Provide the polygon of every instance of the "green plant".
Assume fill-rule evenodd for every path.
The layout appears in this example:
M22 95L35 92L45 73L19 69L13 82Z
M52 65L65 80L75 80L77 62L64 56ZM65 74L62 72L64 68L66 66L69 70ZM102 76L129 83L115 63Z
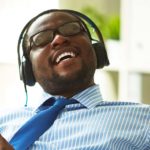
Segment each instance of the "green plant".
M81 12L85 13L88 16L93 20L101 31L105 40L108 39L115 39L119 40L120 38L120 17L118 16L107 16L100 13L95 9L91 8L93 7L88 6L83 8L82 8Z
M108 32L108 38L119 40L120 38L120 17L118 16L111 16L109 19L107 25L108 23L107 28L108 26L108 30L109 34Z

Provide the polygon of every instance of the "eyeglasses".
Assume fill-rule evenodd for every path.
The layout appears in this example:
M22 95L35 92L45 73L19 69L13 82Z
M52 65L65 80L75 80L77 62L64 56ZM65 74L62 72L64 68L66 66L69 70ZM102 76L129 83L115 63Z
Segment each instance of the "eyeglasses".
M30 42L30 46L32 47L33 45L37 47L39 46L43 46L48 44L48 43L52 42L54 38L57 33L66 37L67 36L71 36L81 33L82 31L86 31L85 30L80 23L76 21L77 22L72 22L66 23L60 26L56 29L49 29L42 31L41 31L37 33L32 36L31 35Z

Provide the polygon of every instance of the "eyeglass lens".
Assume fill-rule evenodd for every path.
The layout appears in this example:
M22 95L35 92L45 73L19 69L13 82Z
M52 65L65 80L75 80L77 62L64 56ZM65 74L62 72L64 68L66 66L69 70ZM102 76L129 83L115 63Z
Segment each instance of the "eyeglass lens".
M42 31L38 33L33 36L32 37L32 41L35 46L43 46L47 44L53 40L56 33L60 34L64 36L71 36L77 34L81 32L81 24L80 26L79 22L71 22L64 24L60 26L56 29L50 29L43 31Z

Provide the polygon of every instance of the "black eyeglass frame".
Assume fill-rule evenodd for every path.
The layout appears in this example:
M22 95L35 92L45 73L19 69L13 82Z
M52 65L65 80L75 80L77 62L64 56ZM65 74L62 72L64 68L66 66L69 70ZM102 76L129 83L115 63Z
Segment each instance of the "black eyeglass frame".
M53 41L54 38L56 34L59 34L65 37L73 36L79 34L83 32L87 32L85 33L89 34L87 30L83 24L79 21L70 21L72 22L67 22L63 24L62 24L56 28L54 29L48 29L40 31L34 34L29 38L30 46L29 45L30 49L31 50L33 46L33 45L37 47L42 46L44 46ZM68 35L65 35L59 31L59 28L67 24L69 24L70 23L78 23L80 27L80 31L79 32ZM52 39L42 44L37 45L34 41L33 38L38 34L43 32L47 32L45 31L52 31L53 36Z

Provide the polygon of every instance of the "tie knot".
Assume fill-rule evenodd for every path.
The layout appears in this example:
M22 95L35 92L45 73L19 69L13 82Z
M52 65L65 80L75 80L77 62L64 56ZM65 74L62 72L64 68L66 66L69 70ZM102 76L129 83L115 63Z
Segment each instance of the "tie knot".
M71 99L64 98L62 97L58 98L54 97L52 97L47 100L40 106L38 108L36 111L37 112L44 110L50 107L51 106L56 106L62 108L66 106L67 105L77 103L79 102L77 101L76 100L71 98Z
M78 103L77 100L70 98L72 99L62 98L59 98L55 99L55 101L54 105L60 105L65 106L71 104Z

